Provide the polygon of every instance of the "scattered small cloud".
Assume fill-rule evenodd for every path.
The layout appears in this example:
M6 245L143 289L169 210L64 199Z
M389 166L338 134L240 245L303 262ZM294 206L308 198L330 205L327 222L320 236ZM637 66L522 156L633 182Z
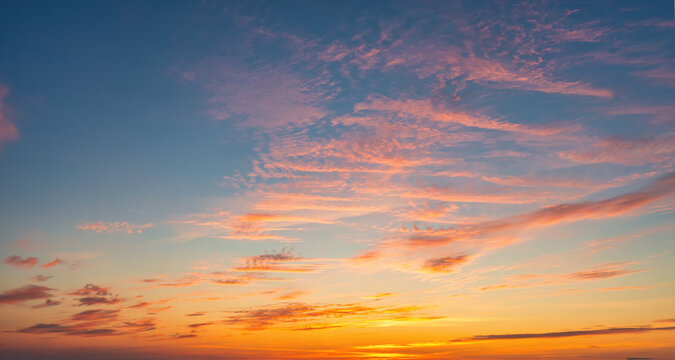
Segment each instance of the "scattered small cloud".
M141 224L137 224L126 222L107 222L99 221L97 222L88 222L77 225L76 224L76 228L85 231L92 231L98 233L105 233L109 234L116 233L139 234L155 225L152 223Z
M42 308L47 307L60 305L62 303L59 301L48 299L44 301L46 302L37 305L33 305L32 308Z
M62 260L58 258L57 258L52 261L48 263L44 264L39 267L44 268L50 268L58 265L66 263Z

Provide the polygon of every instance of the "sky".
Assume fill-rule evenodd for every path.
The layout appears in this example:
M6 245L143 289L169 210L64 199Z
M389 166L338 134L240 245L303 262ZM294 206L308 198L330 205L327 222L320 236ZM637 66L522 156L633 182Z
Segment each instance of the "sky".
M322 359L675 359L675 14L672 1L209 1L21 1L0 3L0 359Z

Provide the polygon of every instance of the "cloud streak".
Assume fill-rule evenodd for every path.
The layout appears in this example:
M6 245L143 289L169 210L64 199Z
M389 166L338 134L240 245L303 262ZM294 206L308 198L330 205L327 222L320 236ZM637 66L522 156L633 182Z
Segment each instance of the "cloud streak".
M407 241L408 245L415 247L420 246L439 246L452 242L470 240L514 230L523 230L536 227L549 226L564 222L576 221L586 219L609 218L624 215L670 195L675 192L675 173L670 173L654 181L638 191L621 195L603 200L581 202L577 203L555 205L543 208L535 211L498 220L494 220L463 226L456 229L444 229L433 231L428 234L413 234Z
M467 338L464 338L452 340L452 342L469 342L493 340L507 340L528 339L551 338L560 338L582 336L602 335L625 334L631 334L658 331L666 331L675 330L675 327L657 327L644 326L640 327L623 327L607 328L592 330L582 330L540 333L505 334L487 335L478 335Z

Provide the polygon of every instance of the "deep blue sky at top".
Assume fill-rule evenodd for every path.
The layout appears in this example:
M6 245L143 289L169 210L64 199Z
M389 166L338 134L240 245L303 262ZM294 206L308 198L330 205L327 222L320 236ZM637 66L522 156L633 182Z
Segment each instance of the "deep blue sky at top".
M5 1L0 8L0 83L9 87L10 93L5 102L20 132L20 140L4 148L0 157L0 198L13 206L0 208L1 226L42 215L43 221L61 224L77 221L71 214L89 214L93 218L109 217L133 209L171 214L178 203L185 212L186 200L200 197L224 195L230 190L218 186L220 179L237 168L245 171L249 167L252 143L248 132L226 121L216 122L205 112L205 98L199 87L181 80L180 71L202 59L227 55L239 51L237 40L245 28L237 27L237 22L255 21L323 40L348 39L362 29L376 24L376 20L398 15L405 7L409 20L431 29L443 18L426 19L415 16L415 8L439 7L451 12L453 7L490 7L491 2L392 2L388 1L348 2L302 1L244 2L232 4L238 16L229 16L217 3L190 1L128 1L104 2L82 1ZM533 94L527 107L510 102L508 92L500 92L500 99L474 92L469 86L464 97L477 106L500 106L502 113L520 114L523 121L534 121L547 112L584 121L599 118L603 115L582 113L545 94ZM568 8L583 5L582 21L611 14L619 23L636 14L618 10L640 4L634 1L567 3ZM385 93L406 83L405 77L380 79L375 75L358 89L340 94L335 103L349 108L363 94L374 92ZM588 67L574 70L580 75L594 73L597 86L609 84L621 87L613 79L624 70L618 66L610 68ZM641 10L642 18L671 16L672 4L664 0ZM673 91L644 93L635 89L625 94L661 104ZM599 121L592 124L607 133L639 132L639 129ZM248 58L252 63L274 61L277 49L259 49ZM576 44L577 51L583 52L585 44ZM592 102L598 100L589 98L578 100Z

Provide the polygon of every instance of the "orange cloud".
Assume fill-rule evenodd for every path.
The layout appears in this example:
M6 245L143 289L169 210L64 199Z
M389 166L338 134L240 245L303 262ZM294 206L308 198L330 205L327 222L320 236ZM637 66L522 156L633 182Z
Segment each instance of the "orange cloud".
M58 258L57 258L52 261L46 264L41 265L40 267L43 268L50 268L57 265L62 264L64 264L64 261Z

